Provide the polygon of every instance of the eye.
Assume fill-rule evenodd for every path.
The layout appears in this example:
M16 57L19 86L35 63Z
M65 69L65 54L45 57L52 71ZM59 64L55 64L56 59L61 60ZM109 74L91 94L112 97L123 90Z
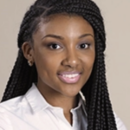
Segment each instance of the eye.
M52 43L48 45L49 48L54 49L60 49L61 47L61 46L55 43Z
M85 49L89 48L90 44L88 43L83 43L79 45L79 48L84 49Z

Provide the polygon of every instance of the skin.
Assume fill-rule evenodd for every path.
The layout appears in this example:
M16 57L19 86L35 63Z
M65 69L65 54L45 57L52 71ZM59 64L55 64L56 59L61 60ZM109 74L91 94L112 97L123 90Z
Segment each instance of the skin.
M77 103L77 95L83 86L87 81L92 71L95 58L95 47L94 32L91 26L86 20L79 16L71 16L59 14L57 14L50 17L49 21L45 22L44 18L39 25L39 29L33 35L33 45L29 45L31 44L29 42L25 42L22 46L23 53L26 59L35 63L37 69L38 75L38 79L37 86L39 90L49 104L50 104L57 107L63 108L64 114L66 119L72 124L72 116L70 112L72 108L76 107ZM78 82L76 83L66 83L60 80L58 76L59 73L65 72L69 72L76 71L76 72L80 72L80 78Z

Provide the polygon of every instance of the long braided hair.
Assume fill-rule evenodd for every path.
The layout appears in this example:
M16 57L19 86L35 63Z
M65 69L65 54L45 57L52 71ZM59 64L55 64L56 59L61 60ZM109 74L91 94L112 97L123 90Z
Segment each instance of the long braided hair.
M104 23L99 9L95 3L93 1L89 0L37 0L30 8L26 13L22 22L19 33L18 38L18 44L19 50L17 59L11 75L6 88L2 101L4 101L12 98L18 96L25 94L27 91L31 86L33 82L37 82L37 73L35 65L32 66L34 67L29 67L27 63L27 61L24 57L21 48L22 44L26 41L33 41L32 36L32 35L36 30L42 18L45 18L50 15L58 13L63 13L80 15L81 16L90 23L93 28L95 34L96 52L96 56L94 65L93 70L89 79L83 87L81 91L85 97L86 101L86 109L88 116L88 129L86 130L117 130L113 112L112 110L111 103L109 97L106 81L104 56L105 44L106 40L105 35Z

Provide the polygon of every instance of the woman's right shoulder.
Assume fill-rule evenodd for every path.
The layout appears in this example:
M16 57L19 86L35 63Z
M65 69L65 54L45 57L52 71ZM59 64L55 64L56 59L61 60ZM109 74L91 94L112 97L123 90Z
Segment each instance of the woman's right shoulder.
M0 103L0 130L6 130L7 128L6 129L7 125L9 130L12 130L12 127L11 122L8 116L8 110L7 112L6 108L4 108Z
M19 104L22 97L22 96L15 98L5 101L1 103L0 104L0 130L8 130L6 129L11 130L12 130L11 117L12 114L15 113L16 108L17 110L18 104Z
M15 108L17 108L22 101L23 100L23 96L18 96L20 97L16 97L8 100L0 103L0 113L6 111L11 111Z

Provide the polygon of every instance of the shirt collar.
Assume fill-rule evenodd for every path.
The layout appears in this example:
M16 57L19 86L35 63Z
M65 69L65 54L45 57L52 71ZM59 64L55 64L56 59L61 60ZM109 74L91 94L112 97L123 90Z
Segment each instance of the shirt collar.
M50 108L54 109L58 107L54 107L49 104L41 94L35 84L33 83L31 88L29 89L25 95L25 99L26 98L28 102L31 107L31 108L34 113L45 109L49 107ZM72 109L72 111L75 111L80 110L81 106L82 107L85 114L86 116L87 114L85 108L85 103L84 98L81 92L79 94L79 102L77 107Z
M25 95L25 97L30 105L34 113L38 111L46 109L49 105L43 97L34 83L33 83L31 88L29 89Z

